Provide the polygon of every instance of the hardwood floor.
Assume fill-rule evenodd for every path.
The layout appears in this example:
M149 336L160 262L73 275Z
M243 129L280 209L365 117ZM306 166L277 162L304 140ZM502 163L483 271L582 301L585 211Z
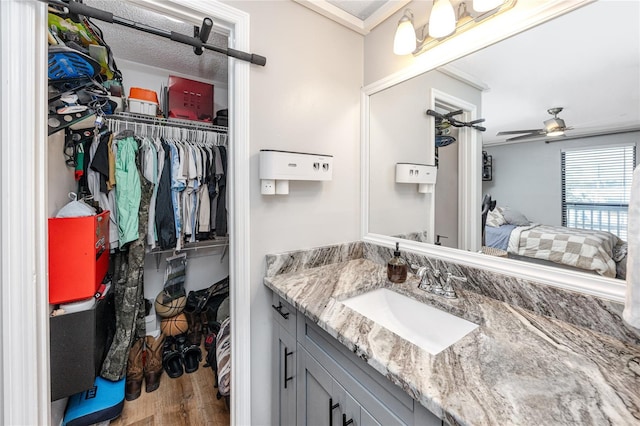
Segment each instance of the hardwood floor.
M202 425L213 426L230 426L230 413L226 406L224 399L216 399L217 390L214 386L214 374L210 367L204 367L204 358L198 370L190 374L185 374L175 379L169 378L165 371L162 376L160 386L155 392L146 393L143 386L141 396L133 401L126 401L121 416L111 422L110 426L198 426Z

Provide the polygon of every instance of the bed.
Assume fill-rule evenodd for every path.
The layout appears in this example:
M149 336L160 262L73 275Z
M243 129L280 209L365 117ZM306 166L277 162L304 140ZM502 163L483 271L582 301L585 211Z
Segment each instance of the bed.
M485 230L485 246L507 251L509 257L524 260L534 260L550 262L581 270L588 271L607 277L624 279L625 275L626 255L626 243L610 232L554 226L531 223L520 213L502 208L497 208L488 214Z

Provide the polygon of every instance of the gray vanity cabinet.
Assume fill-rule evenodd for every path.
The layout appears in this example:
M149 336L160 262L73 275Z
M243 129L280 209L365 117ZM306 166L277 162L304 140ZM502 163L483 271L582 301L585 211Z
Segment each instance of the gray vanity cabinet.
M335 390L337 383L333 377L314 359L300 346L298 348L298 362L297 375L299 395L297 402L297 425L339 425L340 404L336 397Z
M274 356L277 363L274 367L274 394L273 425L343 426L404 425L436 426L441 425L442 421L354 354L301 313L274 294L273 302L274 336ZM283 387L286 379L287 388Z
M295 336L296 330L296 311L287 303L274 296L273 328L274 334L273 344L274 364L272 380L273 388L272 394L276 400L272 412L272 425L296 425L296 401L297 391L296 369L298 353Z

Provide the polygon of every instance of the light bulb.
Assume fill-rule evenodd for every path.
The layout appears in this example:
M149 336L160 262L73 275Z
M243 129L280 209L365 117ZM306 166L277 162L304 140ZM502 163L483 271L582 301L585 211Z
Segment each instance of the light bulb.
M455 11L449 0L435 0L429 19L429 36L436 38L442 38L447 36L454 32L456 24Z
M480 13L489 11L503 4L505 0L473 0L473 8L476 12L480 12Z
M395 34L393 52L397 55L406 55L412 53L416 48L416 34L411 19L405 14L400 20Z

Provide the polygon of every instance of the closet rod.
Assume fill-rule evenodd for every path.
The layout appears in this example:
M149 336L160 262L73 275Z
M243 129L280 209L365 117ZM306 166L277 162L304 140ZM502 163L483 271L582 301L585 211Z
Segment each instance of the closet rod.
M223 126L219 126L207 123L201 123L188 120L184 120L171 118L169 119L158 117L151 117L140 114L125 112L117 112L112 114L103 116L107 119L110 119L122 121L128 121L163 126L185 128L221 133L227 133L228 128Z
M198 38L175 32L163 30L123 18L115 16L110 12L88 6L75 1L64 2L60 0L40 0L41 2L65 8L71 13L81 15L110 23L114 23L141 31L167 38L177 42L190 45L198 49L203 48L227 55L228 56L257 65L264 66L266 63L266 57L260 55L248 53L230 48L223 48L204 43Z

